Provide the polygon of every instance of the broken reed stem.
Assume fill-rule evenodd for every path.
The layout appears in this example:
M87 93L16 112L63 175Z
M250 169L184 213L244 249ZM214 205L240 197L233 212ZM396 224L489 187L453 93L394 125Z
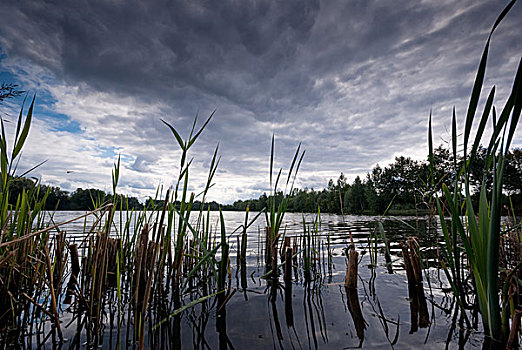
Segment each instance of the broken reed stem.
M290 237L286 236L285 236L281 250L281 261L284 262L286 258L286 248L289 247L290 247Z
M148 247L147 254L146 265L153 270L149 272L149 274L143 298L143 302L140 316L142 324L144 324L146 320L146 313L150 296L152 285L153 278L154 278L156 262L156 258L158 251L158 243L150 242ZM144 338L145 334L144 329L141 329L140 332L139 350L142 350L144 347Z
M241 238L241 260L244 262L246 262L247 241L247 237L246 230L242 233Z
M278 239L274 240L272 247L271 259L272 277L273 279L277 279L279 276L279 272L277 260L278 250L277 244L277 240Z
M66 236L65 231L60 231L55 237L55 257L54 255L55 266L53 274L53 284L56 294L60 296L61 288L61 280L66 266L67 256L64 251L65 249L65 242Z
M408 242L409 252L409 256L411 263L413 274L415 281L417 284L421 283L423 279L422 276L422 270L420 262L420 258L418 248L418 243L416 239L412 237L408 237L407 244Z
M107 282L110 287L115 287L117 282L117 261L119 257L121 249L121 238L108 238L108 243L107 247L108 251L107 270Z
M99 234L98 233L95 248L92 275L93 278L91 286L91 302L90 306L91 318L94 318L96 322L99 322L101 308L102 292L105 288L106 284L106 275L108 263L108 247L110 228L110 221L112 218L114 208L111 206L109 213L109 219L103 231Z
M512 324L507 343L506 349L513 349L517 348L517 344L516 340L519 332L520 327L520 323L522 315L522 310L515 310L515 315L514 313Z
M292 280L292 248L288 245L284 253L285 264L284 267L284 278L285 282L291 282Z
M404 261L405 268L407 276L408 284L413 286L414 284L415 286L415 279L412 265L409 252L408 247L401 242L400 244Z
M69 248L71 260L71 266L72 272L68 282L66 296L64 302L66 304L70 304L72 300L73 291L78 282L78 277L80 273L79 255L77 245L75 244L69 244Z
M349 252L349 256L346 273L345 280L345 284L346 288L355 289L357 288L358 264L358 255L357 251L353 248L350 248Z
M297 258L298 245L297 241L297 237L294 237L293 242L292 250L293 262L294 266L297 266L298 259Z
M237 269L236 274L239 269L241 261L241 240L239 234L237 237L237 248L236 263Z
M52 267L48 248L45 244L44 249L45 259L47 266L48 277L49 281L49 285L51 297L51 305L52 311L54 315L54 322L57 329L60 340L63 340L58 311L57 306L56 298L53 285L53 278Z
M271 261L272 245L272 241L271 228L267 227L265 227L265 239L266 237L265 244L265 263L267 267L267 270L271 265Z
M137 334L137 330L139 317L138 318L140 307L139 308L140 302L143 293L139 293L144 288L143 284L145 283L144 279L142 275L142 270L146 270L142 266L145 259L145 255L148 242L148 225L149 224L145 223L139 236L136 246L135 268L134 289L134 304L135 330L135 334Z

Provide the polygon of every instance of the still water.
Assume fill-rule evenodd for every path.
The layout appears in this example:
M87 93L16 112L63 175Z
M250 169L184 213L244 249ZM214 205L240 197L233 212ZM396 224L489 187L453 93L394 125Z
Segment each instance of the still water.
M238 227L244 223L245 212L223 212L230 243L230 282L234 289L226 306L226 314L220 324L216 323L217 305L210 300L187 310L182 314L180 332L176 334L162 334L159 342L164 348L207 349L343 349L355 348L376 349L461 349L481 348L483 341L483 334L475 330L465 328L456 313L456 302L449 290L442 271L434 267L425 269L423 288L425 299L419 304L409 291L398 244L411 235L419 238L424 266L434 266L437 252L435 246L440 238L436 229L426 229L437 224L426 218L404 217L389 218L324 214L320 216L319 238L315 249L316 269L312 283L305 283L299 269L292 282L285 284L281 275L278 283L262 278L266 271L263 257L265 217L261 215L248 229L247 268L246 277L241 278L236 266ZM107 349L125 348L125 327L117 327L117 322L107 314L103 320L104 328L100 346ZM358 288L354 293L344 287L346 264L345 250L352 241L360 255ZM303 233L303 219L308 224L317 219L316 215L287 213L283 225L286 235L299 238ZM377 221L381 221L391 245L393 273L389 274L385 265L381 236L373 242L377 226ZM91 223L90 219L86 221L81 220L64 226L69 241L82 241L85 230ZM77 212L56 212L53 221L58 223L82 214ZM125 218L116 213L113 234L118 233ZM218 228L219 213L212 213L210 222ZM75 337L75 326L64 330L64 334ZM249 213L249 219L253 218L256 213ZM474 316L474 323L481 328ZM376 252L376 260L370 258ZM151 344L148 338L144 344ZM43 348L51 348L49 343Z

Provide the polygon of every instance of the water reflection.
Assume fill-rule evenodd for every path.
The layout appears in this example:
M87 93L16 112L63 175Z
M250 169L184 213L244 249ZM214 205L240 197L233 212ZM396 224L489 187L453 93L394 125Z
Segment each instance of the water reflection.
M436 269L428 270L429 282L408 286L399 243L414 235L418 237L423 260L427 264L436 254L435 245L439 236L427 219L405 218L381 219L390 243L391 264L386 264L382 241L378 239L369 244L376 233L375 217L323 215L321 229L313 245L312 275L305 282L302 266L302 214L287 214L284 225L287 237L286 247L277 253L283 260L279 263L282 275L262 278L266 271L264 229L263 218L249 229L245 246L240 236L230 238L235 247L231 249L229 279L233 278L237 293L231 290L206 300L174 317L168 315L172 301L173 280L166 279L164 290L152 291L151 302L165 307L155 309L165 313L145 318L145 325L131 323L132 305L121 305L115 289L110 284L106 297L100 300L100 318L90 318L88 305L83 305L72 282L69 297L80 301L63 313L62 326L67 341L60 346L64 348L78 349L88 346L112 349L133 348L137 328L142 327L146 347L168 349L270 349L369 348L397 349L424 346L428 348L482 348L482 335L468 330L466 319L451 294L443 273ZM9 343L20 342L28 348L60 348L57 331L50 322L33 325L29 335ZM361 255L358 289L344 288L346 264L345 250L352 242ZM189 293L180 296L183 305L210 294L214 287L202 283L187 286ZM84 223L68 226L68 244L81 244ZM227 212L225 218L229 232L244 222L243 213ZM74 214L68 213L57 213L55 222ZM166 319L168 320L156 328L152 320ZM477 326L478 319L470 312L471 323ZM313 221L313 215L305 215L305 222ZM79 248L80 261L87 252ZM244 260L240 255L244 248ZM216 222L217 215L210 220ZM391 265L393 274L388 273Z
M361 348L363 344L364 338L364 332L366 328L366 324L360 305L357 290L352 288L345 287L346 296L348 308L354 324L355 326L357 337L359 338L360 342L358 347Z

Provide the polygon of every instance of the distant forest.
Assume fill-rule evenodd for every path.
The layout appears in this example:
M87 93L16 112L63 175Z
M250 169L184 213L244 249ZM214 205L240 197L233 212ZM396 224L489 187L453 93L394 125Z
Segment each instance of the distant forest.
M294 189L288 211L299 212L317 212L319 207L321 212L351 214L383 215L382 213L411 215L428 213L430 209L430 199L433 193L440 191L443 182L451 188L457 174L454 169L460 169L462 165L462 159L453 160L453 154L446 148L440 146L434 150L434 186L430 185L431 181L429 161L416 161L404 156L396 157L394 162L385 167L376 166L362 179L358 176L350 185L342 172L336 181L330 179L326 188L319 191L312 189ZM519 215L522 210L522 149L517 148L508 152L507 161L504 172L504 204L510 208L511 204ZM483 171L485 163L485 148L479 148L477 161L471 165L470 172L471 187L475 190L474 202L478 204L478 190L483 179ZM264 194L257 199L233 202L233 210L243 210L248 206L253 210L262 210L266 205L268 196ZM283 197L283 193L279 192L276 196ZM491 188L491 184L487 182L487 187Z
M350 185L342 172L336 181L330 179L326 188L319 190L305 188L292 190L288 212L317 212L318 208L323 212L331 213L381 215L388 209L389 214L426 214L430 207L429 203L432 193L439 190L444 181L450 188L456 176L454 169L459 169L462 159L454 160L451 151L441 146L434 150L434 175L433 182L436 186L431 186L429 161L416 161L404 156L396 157L394 162L384 167L376 166L362 179L358 176ZM113 199L112 195L98 189L76 189L72 194L57 187L40 185L38 195L42 197L48 191L46 210L87 210ZM512 149L508 154L504 177L505 205L510 207L512 203L517 213L522 211L522 149ZM256 199L238 200L232 204L206 203L206 208L243 211L248 205L251 211L260 211L266 207L269 198L266 193ZM470 171L471 188L478 189L482 181L485 158L485 149L479 149L478 161L473 164ZM36 190L36 182L27 178L15 178L11 183L11 203L15 204L18 196L24 191ZM141 209L161 206L163 202L149 198L144 204L135 197L118 196L124 208ZM194 209L198 210L201 206L201 202L195 202ZM275 199L284 197L283 192L278 192Z

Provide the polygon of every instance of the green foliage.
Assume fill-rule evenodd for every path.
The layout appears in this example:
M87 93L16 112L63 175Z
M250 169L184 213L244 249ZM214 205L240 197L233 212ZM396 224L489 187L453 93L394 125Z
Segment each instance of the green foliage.
M366 196L365 185L361 181L360 177L357 176L354 181L354 182L346 193L345 196L345 201L344 201L349 213L357 214L361 214L365 210L368 208L368 202Z
M395 162L383 168L377 165L369 172L364 180L358 177L350 185L342 172L337 181L330 180L327 187L320 191L307 188L299 189L295 187L289 195L287 212L300 212L315 213L320 206L322 212L331 213L382 215L391 203L390 213L407 213L411 215L427 213L430 209L429 198L443 182L452 190L460 169L464 163L463 155L455 154L449 149L440 145L432 150L432 154L427 156L427 161L415 161L407 157L396 157ZM522 150L515 148L506 153L504 176L505 192L502 196L502 204L507 206L510 202L508 194L517 213L522 209ZM478 200L483 178L490 193L491 178L484 178L484 166L486 162L486 148L479 146L475 153L475 161L468 166L470 175L469 180L473 206L478 209ZM274 198L276 205L280 204L285 194L278 190L274 195L263 194L256 199L238 200L231 205L222 205L223 210L232 210L245 211L247 206L253 211L260 211ZM219 205L210 203L212 210L217 210Z
M49 191L45 191L28 179L19 178L16 174L16 166L20 158L21 152L29 133L34 106L35 98L34 96L25 117L23 117L24 105L22 105L19 115L12 149L10 155L3 119L0 118L1 131L0 140L0 166L1 170L0 189L0 227L2 227L2 240L9 240L15 237L19 237L29 232L34 228L40 227L41 217ZM8 226L7 233L3 230Z
M501 310L499 298L499 246L500 242L504 173L511 143L520 117L522 102L522 59L521 59L510 95L498 119L492 106L496 89L492 88L487 100L469 154L467 149L472 137L471 133L483 84L491 36L498 25L514 4L515 0L510 2L498 18L490 33L479 66L469 104L465 123L462 164L454 180L452 191L444 182L442 186L444 198L451 217L451 231L446 223L440 197L436 199L445 241L442 246L443 262L448 277L462 307L464 303L463 287L464 277L459 273L461 261L460 245L464 246L464 251L471 267L483 323L487 335L497 341L506 341L509 324L502 321L501 314L508 310ZM487 121L493 115L493 131L487 149L479 147ZM455 155L457 146L456 117L453 113L452 142ZM480 193L478 203L478 214L473 203L473 179L476 184L476 191ZM431 121L430 124L429 139L430 151L432 147ZM435 156L430 152L430 158L433 162Z
M284 216L288 209L296 177L305 153L305 151L301 151L301 144L298 145L288 172L284 193L277 190L282 171L282 167L278 172L277 176L273 180L274 156L275 150L274 146L276 137L272 136L270 160L270 171L269 175L271 192L267 202L266 221L268 227L270 243L276 244L280 234L280 230ZM291 188L287 191L289 183Z
M125 208L142 210L144 207L136 197L131 197L119 194L114 195L106 193L101 190L92 188L88 189L77 188L74 192L70 193L62 190L58 187L48 186L35 181L26 177L14 177L10 179L10 185L9 189L10 193L9 200L9 204L16 205L16 200L23 191L27 192L38 189L39 199L40 201L47 192L47 198L44 209L49 211L58 210L72 210L85 211L94 209L94 203L104 203L113 202L116 207L125 204Z
M25 91L19 89L19 85L10 83L7 83L3 82L0 86L0 103L7 99L17 97L23 94Z

